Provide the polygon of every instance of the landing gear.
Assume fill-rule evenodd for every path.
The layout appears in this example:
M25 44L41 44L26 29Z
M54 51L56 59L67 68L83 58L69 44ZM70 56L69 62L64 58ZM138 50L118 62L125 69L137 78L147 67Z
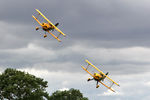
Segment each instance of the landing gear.
M98 88L100 86L98 85L95 87Z
M46 36L48 35L44 34L44 38L48 37Z
M97 80L96 87L97 89L99 87L98 82Z
M36 32L39 28L40 27L36 27Z

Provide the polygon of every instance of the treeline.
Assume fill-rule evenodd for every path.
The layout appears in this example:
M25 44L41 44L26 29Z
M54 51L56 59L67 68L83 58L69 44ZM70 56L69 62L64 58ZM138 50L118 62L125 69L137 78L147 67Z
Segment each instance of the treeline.
M59 91L59 90L55 92L50 95L48 93L46 90L47 86L48 87L47 83L49 82L43 80L42 78L38 78L31 74L20 71L19 71L15 69L8 68L1 74L0 75L0 100L88 100L88 98L87 97L83 97L83 95L79 90L75 89L71 88L73 89L63 91Z

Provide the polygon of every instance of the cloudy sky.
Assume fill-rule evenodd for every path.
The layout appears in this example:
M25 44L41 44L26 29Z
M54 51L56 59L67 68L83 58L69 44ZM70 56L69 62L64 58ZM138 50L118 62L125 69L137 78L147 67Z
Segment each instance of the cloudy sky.
M3 72L7 68L15 68L24 71L42 78L48 82L48 86L47 90L50 94L55 91L73 88L78 89L87 97L91 100L129 100L146 100L150 99L149 91L150 89L150 40L150 19L150 1L148 0L35 0L1 0L0 3L0 72ZM114 93L108 91L105 87L101 86L97 89L95 87L95 82L87 82L86 80L90 77L81 67L81 65L86 66L85 59L89 60L96 66L104 72L110 72L109 76L121 86L114 89L118 92ZM59 22L58 28L64 32L67 36L65 38L61 36L62 43L58 43L49 33L47 38L42 37L44 31L35 31L35 27L39 24L32 18L32 14L36 15L35 8L39 9L44 15L54 23Z

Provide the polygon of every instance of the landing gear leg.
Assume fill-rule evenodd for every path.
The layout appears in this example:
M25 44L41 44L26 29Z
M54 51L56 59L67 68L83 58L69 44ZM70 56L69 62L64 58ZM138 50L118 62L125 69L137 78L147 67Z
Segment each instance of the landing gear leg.
M46 33L45 31L44 38L48 37L47 36Z
M98 88L99 87L98 82L97 80L96 88Z

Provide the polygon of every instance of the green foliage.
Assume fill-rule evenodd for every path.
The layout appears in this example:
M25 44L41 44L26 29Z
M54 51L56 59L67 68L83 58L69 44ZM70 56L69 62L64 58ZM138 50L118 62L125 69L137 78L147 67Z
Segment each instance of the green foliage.
M82 92L81 94L79 90L73 89L69 89L71 90L66 91L68 90L62 91L57 91L53 93L50 97L50 100L88 100L88 98L84 97L83 96Z
M8 69L5 70L0 76L0 98L1 100L5 99L12 100L42 100L49 99L49 95L48 94L45 90L46 87L48 87L47 85L47 81L43 81L43 79L39 78L36 77L27 73L8 68Z

